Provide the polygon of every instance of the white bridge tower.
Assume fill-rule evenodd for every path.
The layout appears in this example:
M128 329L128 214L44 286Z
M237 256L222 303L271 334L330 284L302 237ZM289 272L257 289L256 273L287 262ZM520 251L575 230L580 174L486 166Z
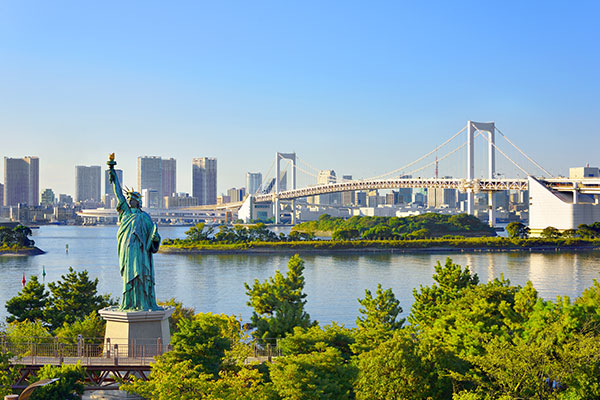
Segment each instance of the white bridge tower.
M475 132L479 131L488 135L488 179L495 179L495 122L481 122L467 121L467 180L471 182L475 179L474 156L474 144ZM488 204L489 226L495 226L495 202L494 193L490 190ZM467 191L467 213L474 216L474 191Z

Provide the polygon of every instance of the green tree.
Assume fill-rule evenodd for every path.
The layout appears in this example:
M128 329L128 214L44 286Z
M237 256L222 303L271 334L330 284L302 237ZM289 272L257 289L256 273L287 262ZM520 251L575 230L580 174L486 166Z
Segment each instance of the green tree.
M251 326L255 328L254 337L262 341L280 338L291 332L295 326L306 327L311 325L309 314L304 311L305 300L303 271L304 267L304 262L297 254L289 260L287 273L285 277L278 269L274 276L262 283L256 280L251 288L246 282L245 287L250 300L246 303L254 309L251 319Z
M85 338L104 338L106 323L102 318L100 318L97 312L94 311L83 318L70 323L65 322L62 327L55 329L54 335L63 341L69 338L73 343L80 334Z
M52 282L47 284L52 294L52 301L47 310L45 319L49 322L53 329L63 326L65 322L69 324L74 322L79 319L82 320L91 313L100 309L108 306L112 303L108 295L98 295L97 292L98 279L90 280L87 271L77 272L71 266L67 275L61 275L62 281Z
M174 311L171 315L169 319L170 332L173 334L178 331L177 325L181 319L193 319L195 312L194 308L190 308L184 307L182 302L176 301L174 297L170 299L165 301L159 301L157 305L164 307L175 307Z
M544 228L541 233L541 237L549 239L556 239L561 237L561 232L556 228L550 226L545 228Z
M411 313L408 318L413 327L429 324L436 319L440 312L442 307L448 304L460 296L461 293L464 289L475 286L480 282L477 274L472 275L468 266L463 270L461 266L453 263L451 259L447 258L443 267L438 260L435 266L435 273L433 276L434 284L430 287L420 287L420 291L413 289L413 295L415 300L411 309Z
M214 374L200 373L190 359L177 362L172 362L167 360L162 356L156 358L154 363L151 366L151 371L147 381L140 378L135 378L130 382L121 385L120 389L132 394L136 394L148 400L170 400L174 399L183 400L189 400L206 399L212 382L214 379Z
M40 320L32 321L26 320L21 322L15 321L9 323L5 330L5 334L10 341L15 344L29 343L32 338L43 340L52 338L50 331L43 324Z
M398 315L403 311L391 288L389 288L384 291L381 284L378 284L375 297L374 298L370 290L365 290L365 299L358 299L359 304L364 308L359 308L359 312L364 316L357 317L356 324L359 329L367 329L380 326L387 330L391 330L400 329L404 323L404 319L397 319Z
M279 346L284 355L308 354L316 351L324 345L338 349L345 360L349 360L353 354L351 347L355 341L353 332L342 325L338 325L334 321L331 325L327 325L323 327L316 325L309 327L295 327L292 333L288 335L280 341Z
M205 230L205 223L199 223L189 228L185 233L188 240L196 242L209 241L214 231L214 227L210 227Z
M578 236L577 230L575 229L567 229L562 232L561 237L566 238L577 238Z
M6 318L7 322L30 320L30 321L43 320L45 310L49 302L48 298L49 294L45 289L45 285L39 283L37 276L31 276L31 278L18 294L18 295L8 300L5 306L10 315Z
M79 400L84 391L85 369L81 366L80 362L74 365L64 364L60 366L56 366L46 365L41 368L37 374L38 380L45 379L59 378L59 381L36 389L29 398L32 400Z
M216 383L219 376L223 377L226 371L240 372L242 362L247 358L249 352L243 353L240 349L236 350L236 346L241 346L244 339L240 331L240 321L234 317L221 314L199 313L190 319L182 318L179 323L179 329L172 337L171 342L173 350L156 358L156 362L152 365L149 380L135 379L129 384L123 386L123 390L143 396L149 399L215 399L223 397L213 397L214 393L221 391L226 391L222 384Z
M333 240L351 240L360 238L360 233L358 229L350 228L338 228L333 232L332 237Z
M444 398L435 396L435 366L422 358L419 353L419 348L417 340L413 339L407 330L397 330L391 339L384 342L371 351L360 354L357 362L359 373L355 385L356 399L361 400L415 399L421 399Z
M378 284L375 298L370 290L365 290L365 299L357 299L362 308L359 308L359 312L363 316L358 316L356 322L358 330L355 336L355 343L352 347L353 351L358 354L371 350L379 344L392 336L395 330L400 329L405 321L404 318L398 319L398 315L402 312L399 301L395 297L391 288L383 290L381 284Z
M179 326L179 331L174 334L171 340L172 350L163 356L165 361L174 364L182 361L189 360L197 371L201 373L211 374L216 377L223 364L226 352L232 348L232 339L226 336L223 331L224 327L223 321L218 318L211 318L212 314L188 320L184 319L180 320Z
M323 346L314 352L307 354L299 354L277 359L272 365L270 369L271 378L280 397L284 400L298 400L329 399L334 400L353 399L354 395L352 386L357 372L355 367L350 363L345 361L338 349Z
M520 222L512 222L507 225L505 229L507 233L509 238L524 238L522 239L528 238L529 234L529 229L527 226Z

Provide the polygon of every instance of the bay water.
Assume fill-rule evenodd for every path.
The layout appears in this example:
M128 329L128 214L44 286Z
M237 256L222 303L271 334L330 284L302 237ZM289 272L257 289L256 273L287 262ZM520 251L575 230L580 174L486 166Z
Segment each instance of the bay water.
M403 316L407 315L413 300L413 289L423 285L431 285L435 262L451 257L457 264L468 265L484 282L502 275L514 284L523 285L530 279L542 298L553 299L559 296L577 297L600 276L600 251L583 252L531 253L527 252L493 253L405 254L357 253L339 254L300 254L305 262L305 275L306 308L312 318L324 325L334 321L354 328L359 306L357 299L364 297L365 289L375 290L379 282L385 288L392 288L404 311ZM155 256L156 292L158 300L174 298L199 312L225 313L239 316L248 322L253 310L246 304L248 300L244 283L267 279L278 269L285 273L289 254L180 255L159 253ZM0 321L7 317L5 302L20 292L23 273L28 281L33 274L46 283L59 280L71 266L78 271L87 270L91 278L99 278L98 291L119 298L123 287L118 265L116 226L43 226L34 230L33 239L46 254L35 256L0 256ZM188 227L171 227L159 226L159 233L164 238L183 238Z

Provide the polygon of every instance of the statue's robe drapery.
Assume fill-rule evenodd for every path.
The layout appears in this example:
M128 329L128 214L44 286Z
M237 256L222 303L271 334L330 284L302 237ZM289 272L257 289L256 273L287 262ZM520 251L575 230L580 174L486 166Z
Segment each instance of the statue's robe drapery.
M118 251L121 275L123 279L123 291L120 309L125 310L155 310L159 308L156 303L154 287L154 269L152 253L158 252L160 237L156 231L155 226L148 214L137 208L132 208L122 199L117 206L120 224L117 236L118 240Z

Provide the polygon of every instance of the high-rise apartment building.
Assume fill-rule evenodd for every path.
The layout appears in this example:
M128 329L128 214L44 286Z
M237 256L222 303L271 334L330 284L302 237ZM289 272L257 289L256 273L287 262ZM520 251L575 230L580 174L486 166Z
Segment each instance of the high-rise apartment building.
M217 196L217 158L202 157L192 159L192 195L198 199L198 204L201 205L216 204Z
M39 205L39 157L10 158L4 157L4 195L3 204L6 206L15 206L21 203L35 206Z
M143 157L138 157L138 190L141 194L146 189L156 190L160 199L162 196L162 161L161 157L155 156L145 156Z
M342 205L346 206L350 206L354 204L355 191L347 191L341 193L341 199ZM342 181L352 181L352 175L343 175L342 177Z
M262 183L262 173L255 173L247 172L246 177L246 185L247 193L250 194L257 194L257 192L261 189Z
M3 198L4 200L4 184L0 183L0 205L3 205L4 203Z
M229 197L231 202L236 202L243 201L244 198L246 194L246 189L244 188L238 188L240 189L234 188L232 188L228 190L227 195Z
M176 180L176 161L173 157L169 159L162 159L161 163L162 177L162 196L172 196L177 193Z
M323 205L340 205L342 201L341 193L329 193L315 196L315 203ZM336 174L334 170L320 170L317 177L317 185L324 185L334 183L336 183Z
M429 188L431 189L427 189L427 206L431 208L440 208L446 206L449 208L456 208L457 202L456 189Z
M164 196L170 196L176 192L176 160L172 158L168 159L163 159L157 156L146 156L142 157L138 157L138 191L141 192L146 189L155 190L161 200L158 207L162 207L162 200ZM155 202L150 203L155 205Z
M104 194L107 195L114 196L113 188L112 185L109 180L109 169L105 170L105 189ZM120 169L115 169L116 174L119 181L122 186L123 184L123 171Z
M88 201L101 202L101 172L102 170L100 166L76 166L76 182L75 201L79 202Z
M42 192L41 197L41 205L44 206L49 206L54 205L56 199L53 190L49 188L47 188Z

